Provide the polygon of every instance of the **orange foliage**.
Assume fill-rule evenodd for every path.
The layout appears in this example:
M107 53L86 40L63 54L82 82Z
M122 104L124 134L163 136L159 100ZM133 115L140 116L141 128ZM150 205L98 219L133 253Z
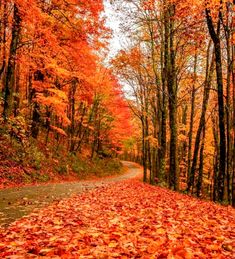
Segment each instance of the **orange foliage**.
M83 0L79 1L75 0L66 1L62 0L43 1L33 0L26 1L20 0L16 0L7 2L7 11L9 8L9 16L6 31L9 35L6 45L10 45L11 32L14 15L12 11L12 3L18 8L21 21L19 50L17 51L16 64L19 67L17 77L19 78L20 90L20 97L23 101L19 111L27 110L34 103L39 104L41 117L46 118L50 116L50 128L57 132L61 127L61 133L66 132L71 124L71 116L69 112L71 104L71 98L75 98L75 110L79 113L78 108L81 103L88 106L88 114L92 107L96 96L99 96L103 105L107 106L107 111L114 119L115 123L121 119L118 110L119 101L112 102L115 97L122 102L124 97L118 89L117 80L113 77L111 72L102 65L104 59L99 56L107 47L106 40L109 36L110 32L105 26L102 14L104 10L103 1ZM115 143L121 141L118 134L107 137ZM76 84L74 96L70 96L73 83ZM108 107L112 103L114 108ZM22 95L25 91L27 96ZM128 116L124 118L128 120Z
M147 258L234 258L233 230L235 226L234 210L230 208L224 208L209 202L204 202L191 197L170 191L162 188L150 186L136 181L130 181L116 183L109 187L100 188L53 204L49 207L13 223L6 232L1 233L0 254L2 258L14 256L30 257L37 256L68 258L85 257L102 258L106 257L115 258L132 258L136 257Z

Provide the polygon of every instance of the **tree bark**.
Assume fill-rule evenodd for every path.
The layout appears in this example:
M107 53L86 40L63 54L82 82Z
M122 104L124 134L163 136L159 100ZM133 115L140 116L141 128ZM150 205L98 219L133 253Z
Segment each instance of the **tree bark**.
M235 207L235 72L233 68L232 72L232 76L233 94L233 126L232 124L233 132L233 142L232 159L232 193L232 206ZM232 60L234 60L235 56L235 46L233 46L232 49ZM233 67L234 69L234 64Z
M191 175L191 163L192 149L192 145L193 129L194 123L195 105L195 83L196 79L197 65L197 54L195 54L194 61L194 73L193 86L191 94L191 108L190 123L190 127L188 135L188 160L187 164L188 168L187 173L187 177L188 183Z
M75 148L75 144L76 142L74 138L75 130L75 102L76 84L77 84L76 80L73 80L70 86L70 94L69 92L70 98L69 97L70 103L70 113L69 117L71 121L70 129L69 134L70 132L70 145L69 150L70 152L74 152Z
M4 73L6 65L6 46L7 40L6 40L7 22L7 5L6 0L4 0L2 6L3 17L3 21L0 26L1 26L1 35L2 33L1 42L1 46L2 60L2 64L0 70L0 78L1 80L2 76Z
M31 94L31 99L33 102L33 111L32 118L31 133L33 138L37 139L39 133L40 123L40 106L36 100L34 100L36 97L36 91L33 87L31 90L30 96ZM38 70L34 72L34 79L35 81L39 81L43 82L44 81L44 77L43 73L39 70Z
M15 71L17 49L19 42L21 26L21 19L18 8L16 4L14 4L13 22L12 29L12 37L10 46L10 50L7 68L6 71L6 76L4 84L4 103L3 116L6 120L12 113L13 105L13 93L14 89Z
M201 142L200 155L199 161L200 159L199 165L199 169L197 183L196 187L197 197L200 197L201 193L202 185L203 181L203 177L204 161L204 152L205 138L205 134L206 128L204 124L203 129L202 138Z
M220 202L223 201L224 195L224 183L226 172L226 164L227 158L226 149L226 145L225 122L225 113L224 109L223 88L223 80L222 61L221 54L220 31L220 20L219 18L218 25L217 32L215 31L210 11L207 7L206 9L206 16L208 29L211 37L214 44L215 53L216 67L217 85L218 95L219 117L219 132L220 138L219 147L219 161L218 184L218 199ZM219 17L221 16L221 9L219 12Z
M193 192L194 182L196 169L200 144L201 135L203 128L205 124L205 120L208 102L209 100L210 89L214 68L214 57L212 57L212 60L210 66L209 63L209 58L210 44L208 47L207 59L208 59L206 71L206 76L204 90L203 97L202 110L199 123L198 129L196 135L194 150L192 162L192 164L189 177L188 178L187 192L190 193L192 187L192 194Z
M175 60L174 37L174 23L175 7L172 3L168 8L169 14L169 21L169 49L168 47L169 54L169 58L167 66L167 83L169 98L169 113L170 135L170 159L169 180L169 187L175 190L179 190L179 181L178 158L178 141L177 118L177 90Z

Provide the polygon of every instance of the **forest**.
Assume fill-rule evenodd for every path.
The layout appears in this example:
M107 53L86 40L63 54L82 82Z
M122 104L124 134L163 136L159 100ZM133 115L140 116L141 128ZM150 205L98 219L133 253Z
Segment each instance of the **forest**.
M0 258L157 258L161 259L234 258L235 244L235 219L234 215L235 199L235 0L43 0L0 0L0 212Z
M235 51L234 20L234 1L190 1L153 0L113 1L109 3L119 16L122 33L126 38L125 46L112 57L107 59L112 32L105 22L104 3L100 1L68 1L62 0L54 1L38 0L24 1L20 0L12 1L1 0L0 5L1 19L0 36L1 124L2 135L19 143L21 153L30 153L29 146L34 145L45 148L51 154L56 153L61 147L65 154L84 154L92 160L96 157L120 157L138 162L143 165L143 180L152 184L160 184L174 190L185 192L235 206L235 83L234 60ZM124 93L123 86L127 86Z
M147 1L116 1L117 8L128 17L128 23L123 24L123 30L131 40L131 45L119 52L113 61L113 66L120 79L130 86L132 98L127 101L142 131L127 142L126 156L130 155L134 161L142 161L144 172L144 181L148 181L152 184L161 183L174 190L180 190L201 197L208 197L212 200L235 205L235 84L234 61L235 50L234 21L234 1L169 1L165 0L159 1L151 0Z
M2 183L12 181L17 178L17 184L23 181L31 181L32 174L44 181L53 177L53 173L45 175L45 166L53 164L51 171L55 168L57 174L68 174L72 171L79 172L81 167L88 167L98 171L88 162L83 163L83 160L92 160L101 157L116 157L121 150L123 140L131 131L130 112L120 84L111 69L104 63L108 52L108 41L111 36L111 30L105 26L104 7L102 0L96 1L36 1L11 1L5 0L0 2L1 23L0 28L0 71L1 93L1 140L2 160L12 158L11 165L7 162L2 165ZM9 173L15 166L16 172L21 165L21 175L15 176L15 172ZM82 154L77 162L76 154ZM113 167L118 167L118 162L114 162ZM37 173L44 167L43 173ZM42 162L50 161L46 164ZM101 160L101 170L103 164Z

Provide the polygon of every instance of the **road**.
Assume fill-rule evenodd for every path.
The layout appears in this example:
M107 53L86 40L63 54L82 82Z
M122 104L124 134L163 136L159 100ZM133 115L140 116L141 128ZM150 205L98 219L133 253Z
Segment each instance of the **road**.
M111 183L122 181L128 179L134 178L141 175L142 169L136 164L131 162L123 161L124 166L128 169L126 171L124 174L108 178L102 178L98 180L60 183L43 185L22 187L16 188L12 188L0 190L0 227L6 227L17 219L29 214L30 213L35 210L46 206L51 203L76 194L86 191L90 189L98 188Z

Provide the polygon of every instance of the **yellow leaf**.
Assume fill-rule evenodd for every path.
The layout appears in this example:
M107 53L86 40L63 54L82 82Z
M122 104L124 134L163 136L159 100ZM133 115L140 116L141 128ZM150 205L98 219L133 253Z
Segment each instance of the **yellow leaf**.
M111 248L116 248L118 244L117 243L112 241L111 244L110 242L108 246Z
M157 231L157 234L165 234L166 233L165 229L161 228L157 229L156 233Z

